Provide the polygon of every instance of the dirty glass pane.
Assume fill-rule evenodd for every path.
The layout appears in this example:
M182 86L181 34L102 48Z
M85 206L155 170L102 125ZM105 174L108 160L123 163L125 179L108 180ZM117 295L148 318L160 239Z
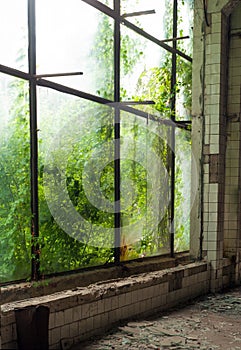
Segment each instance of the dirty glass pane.
M142 101L151 100L155 102L155 109L167 117L170 117L170 92L171 70L171 56L167 51L123 26L121 28L121 97L123 101L132 100L140 100Z
M168 162L168 150L169 146L167 140L168 127L161 124L123 111L121 115L121 221L121 260L127 260L162 254L170 252L170 242L168 218L168 210L170 198L170 194Z
M169 32L172 27L172 1L148 0L150 1L142 0L132 0L134 1L121 0L121 13L125 19L134 24L148 33L160 40L165 39L169 37ZM139 12L144 12L142 14Z
M191 178L191 132L179 129L176 129L176 147L175 154L176 158L175 181L175 243L174 241L175 251L177 252L189 250L190 228L190 216L191 204L190 200Z
M176 120L191 120L192 97L192 63L180 57L178 57L177 60L177 77L176 100Z
M37 74L83 72L83 75L69 76L50 78L49 79L62 84L93 94L97 94L102 97L113 99L113 20L100 12L91 6L79 0L71 0L67 1L63 0L37 0L36 5L37 16L36 21L37 51Z
M1 46L0 55L0 64L4 65L9 66L16 69L20 69L24 71L28 71L28 32L27 25L28 21L27 16L27 0L9 0L5 1L1 1L0 6L0 48Z
M39 166L40 172L39 185L40 207L40 236L41 256L41 272L45 274L69 270L111 262L114 234L114 218L113 189L114 185L113 170L114 149L113 136L113 113L112 108L42 88L38 89L39 110Z
M114 5L114 0L98 0L105 5L106 5L111 8L113 9Z
M30 192L30 171L29 166L30 162L29 121L28 96L28 85L25 81L0 74L0 282L3 282L22 279L30 276L31 231Z
M181 40L178 40L177 44L177 48L182 51L186 53L187 55L192 56L193 42L193 27L194 5L194 1L192 0L186 0L178 2L178 37L184 37L189 36L189 38Z

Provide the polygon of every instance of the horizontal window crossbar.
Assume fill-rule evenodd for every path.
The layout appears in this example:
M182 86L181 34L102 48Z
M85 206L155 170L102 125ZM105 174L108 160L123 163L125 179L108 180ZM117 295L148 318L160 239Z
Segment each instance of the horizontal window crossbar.
M36 85L48 88L85 99L102 104L107 104L111 107L115 107L117 106L113 101L72 88L55 82L49 81L45 79L38 79L37 76L32 76L29 74L7 66L0 65L0 72L6 74L14 76L14 77L26 80L32 80L32 79L36 80ZM151 114L144 111L139 110L129 106L128 104L132 105L127 101L118 104L119 109L123 110L135 115L158 122L165 125L170 125L168 126L174 125L172 120L167 119L161 119L161 118ZM176 127L182 128L187 129L185 128L190 128L191 121L176 121L175 123ZM138 101L134 104L143 104L142 102L138 103Z
M110 100L99 97L95 95L89 94L82 91L71 88L60 84L43 79L37 80L37 85L55 90L68 94L72 95L95 102L108 105L113 108L117 107L121 110L125 111L143 118L155 121L168 126L174 126L182 128L186 128L184 122L173 122L172 120L168 119L161 118L146 112L130 107L124 103L121 102L117 103ZM185 123L189 124L189 120ZM138 104L138 102L135 103Z
M26 80L30 80L31 79L31 75L22 71L16 69L3 65L0 64L0 72L6 74L14 76L14 77Z
M128 21L121 16L115 11L111 9L107 6L103 4L96 0L81 0L88 4L103 12L104 13L109 16L123 24L130 29L141 35L147 39L153 42L164 49L170 52L178 55L190 62L192 62L192 58L181 51L172 47L164 43L163 40L160 40L149 34L143 30L132 23Z
M146 32L135 25L124 19L121 20L124 25L130 29L131 29L142 36L158 45L171 53L177 54L178 55L190 62L192 62L192 58L181 51L177 49L175 49L164 43L163 41L156 38Z

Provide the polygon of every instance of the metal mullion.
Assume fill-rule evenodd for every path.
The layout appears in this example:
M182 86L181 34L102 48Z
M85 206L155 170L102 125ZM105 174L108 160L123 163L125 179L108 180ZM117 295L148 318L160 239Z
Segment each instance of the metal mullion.
M96 103L112 105L115 106L115 102L114 104L113 101L94 95L73 88L57 83L48 80L42 79L37 79L37 85L48 88L74 96L89 100ZM162 124L167 125L173 125L173 122L168 119L161 119L150 113L136 109L127 103L122 103L122 101L119 105L119 109L130 113L146 119L149 118L149 120L156 121ZM180 121L175 121L175 126L183 129L187 129L188 125L192 125L190 120L182 120ZM139 104L136 101L135 104ZM28 78L30 76L27 74ZM1 72L1 65L0 70Z
M114 167L114 197L115 201L114 208L115 213L114 216L114 248L114 260L116 264L119 264L120 260L121 231L121 203L120 184L121 180L120 159L120 111L119 107L120 97L120 37L120 24L119 20L115 20L114 31L114 100L116 105L114 113L115 113L114 120ZM117 14L117 18L121 17L120 16L120 0L114 0L114 10Z
M120 15L120 12L116 6L114 6L114 10L111 9L107 6L103 4L96 0L81 0L84 2L92 6L97 9L121 23L128 27L130 29L134 31L149 40L155 43L159 46L172 53L175 53L179 55L185 59L191 62L192 62L192 58L181 51L172 47L168 45L162 40L160 40L149 34L143 30L127 20Z
M29 74L11 68L6 66L0 65L0 72L18 77L29 81L30 125L31 161L31 199L32 221L32 234L34 238L39 237L39 219L38 196L38 150L37 117L37 94L36 90L37 86L42 86L87 99L102 104L111 104L112 101L74 89L46 80L36 78L36 44L35 21L35 0L28 0L28 16L29 38ZM95 0L81 0L101 11L115 20L114 33L114 64L115 68L114 89L115 103L120 103L120 24L122 23L132 30L168 51L172 53L172 77L176 76L176 60L177 54L192 63L192 59L177 49L176 40L173 41L173 47L167 45L126 20L122 19L120 15L120 0L114 0L114 10ZM148 113L143 112L127 106L126 107L120 105L115 110L114 128L115 146L115 246L115 261L117 264L120 260L120 239L121 221L120 186L120 110L125 110L137 115L148 118ZM172 159L172 176L171 183L173 192L171 214L174 220L175 180L175 128L173 125L171 134L173 144ZM39 257L38 246L33 241L32 252L35 256L32 260L32 279L36 279L40 277L39 268ZM174 6L173 17L175 20L173 23L173 37L176 38L175 29L177 33L177 0L173 0ZM171 245L171 253L174 254L174 223L171 232L173 239ZM171 111L175 111L176 102L174 93L171 104ZM175 89L176 81L173 77L171 85L172 93ZM172 119L175 121L175 115ZM167 122L163 119L163 123Z
M125 18L141 16L145 15L154 14L156 13L154 9L152 10L147 10L134 12L130 13L126 13L122 15L121 16L122 19Z
M174 257L174 250L175 228L175 128L173 125L171 128L171 192L170 215L170 244L171 256ZM175 123L176 105L176 86L177 78L176 80L177 58L176 52L177 42L173 40L173 47L175 51L172 54L172 61L171 84L171 96L172 94L171 103L171 120ZM178 15L177 0L173 0L173 38L177 37L177 25Z
M30 77L32 77L29 81L29 97L30 119L30 158L31 180L31 202L32 222L31 226L32 240L32 245L31 249L32 255L32 263L31 276L33 280L38 280L40 276L39 249L39 244L35 240L39 235L39 219L38 196L38 151L37 118L37 102L36 83L36 79L33 78L36 73L36 39L35 16L35 0L28 0L28 20L29 42L29 49L28 53L29 57L29 71Z
M181 51L164 43L163 41L156 38L149 34L132 23L124 19L121 19L121 22L130 29L131 29L142 36L156 44L166 50L173 54L177 54L182 57L188 61L192 62L192 58ZM176 38L176 37L177 36L173 37Z
M40 86L48 88L64 93L74 96L75 96L95 102L103 104L109 104L113 103L113 101L94 95L66 86L55 82L44 79L37 79L36 83L38 87L39 86Z
M36 85L48 88L64 93L75 96L94 102L102 104L107 104L111 107L115 107L117 105L113 101L94 95L73 88L57 83L48 80L42 79L37 79ZM168 119L161 119L150 113L140 110L134 108L124 103L121 102L118 104L120 112L122 110L143 118L158 122L168 126L173 125L173 122ZM188 120L186 121L176 121L175 123L176 127L186 128L185 124L189 125L192 122ZM1 66L0 69L1 71Z
M100 2L96 0L81 0L85 3L86 3L107 15L113 18L116 18L116 14L115 10L112 9Z
M2 73L10 75L15 77L18 78L26 80L30 80L30 76L29 74L18 70L7 66L3 65L0 64L0 73Z
M115 263L119 264L120 260L120 256L121 234L121 205L120 182L121 173L120 168L120 110L117 106L115 109L114 124L114 176L114 196L115 200L114 209L115 214L114 215L114 229L115 227L114 238L115 245L114 251L114 255Z

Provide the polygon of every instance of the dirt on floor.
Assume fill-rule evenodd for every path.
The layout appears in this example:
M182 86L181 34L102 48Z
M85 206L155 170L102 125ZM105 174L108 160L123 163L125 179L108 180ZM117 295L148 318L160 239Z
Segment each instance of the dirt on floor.
M157 314L153 317L141 320L133 320L124 324L102 336L74 346L72 350L109 350L113 349L117 350L166 349L180 349L187 350L196 349L209 350L213 349L232 350L236 350L241 349L241 287L220 294L207 296L188 304L184 307Z

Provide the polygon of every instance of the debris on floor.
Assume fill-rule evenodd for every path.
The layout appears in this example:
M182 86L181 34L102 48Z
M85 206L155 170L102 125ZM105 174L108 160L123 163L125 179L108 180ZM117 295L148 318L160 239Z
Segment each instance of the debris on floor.
M150 349L161 350L171 349L172 350L193 350L197 349L202 350L213 350L217 349L222 350L241 350L241 288L236 288L231 291L221 294L207 296L199 299L181 308L177 308L164 313L157 314L151 318L144 320L133 320L122 325L107 334L87 342L75 345L72 350L144 350Z

